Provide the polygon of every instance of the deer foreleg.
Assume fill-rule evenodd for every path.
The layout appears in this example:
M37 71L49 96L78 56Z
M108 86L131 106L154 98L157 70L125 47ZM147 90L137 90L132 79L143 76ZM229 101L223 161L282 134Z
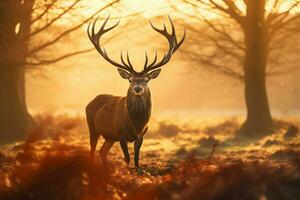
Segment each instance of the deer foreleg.
M135 140L134 145L134 157L135 167L137 167L138 169L139 165L139 154L140 150L143 140L143 136L140 136Z
M125 137L123 136L121 136L120 141L120 145L122 149L124 156L126 164L129 164L130 162L130 158L128 150L127 142Z

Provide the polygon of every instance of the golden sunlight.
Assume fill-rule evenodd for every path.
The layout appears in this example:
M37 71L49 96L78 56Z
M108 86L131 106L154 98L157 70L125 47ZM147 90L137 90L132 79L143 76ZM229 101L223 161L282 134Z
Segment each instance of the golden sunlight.
M272 200L279 199L293 200L300 198L300 86L299 82L300 72L300 0L10 0L0 2L0 199L87 200L99 199L132 200L204 199L208 200L225 199L235 200L248 199Z

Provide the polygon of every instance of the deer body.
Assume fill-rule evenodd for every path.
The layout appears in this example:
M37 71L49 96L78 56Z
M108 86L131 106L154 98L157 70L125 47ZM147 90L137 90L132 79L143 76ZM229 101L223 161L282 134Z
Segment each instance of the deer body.
M121 97L109 95L99 95L92 101L88 105L86 109L87 117L92 121L89 123L93 124L96 133L104 137L105 140L108 140L113 142L120 141L121 135L124 135L126 141L132 142L136 140L137 137L143 134L147 126L151 113L151 101L150 97L146 99L141 98L136 100L138 101L137 106L126 99L132 99L129 96ZM146 104L143 102L146 101Z
M99 137L102 136L105 140L100 150L100 157L104 164L106 164L106 157L108 152L115 142L119 142L125 158L125 161L128 165L130 161L127 144L129 142L134 142L134 163L136 167L139 167L139 152L143 141L143 137L148 128L148 124L151 114L151 95L150 90L147 84L150 80L154 79L159 75L161 70L160 68L168 62L173 54L183 42L185 37L185 33L181 40L177 42L174 26L170 18L172 30L171 34L168 33L165 26L163 30L155 28L150 22L153 29L164 36L168 40L169 46L169 50L158 63L156 54L153 62L148 65L148 59L147 52L143 71L137 72L134 70L127 52L127 63L123 60L123 55L121 52L121 60L122 64L112 60L108 56L105 50L100 45L100 37L105 33L117 26L118 24L106 29L105 26L109 18L108 16L99 31L95 34L95 29L96 19L94 22L91 29L89 23L88 30L88 35L93 44L102 57L107 61L118 68L118 71L121 77L128 80L130 84L126 97L121 97L109 95L99 95L86 106L86 114L90 137L90 145L91 149L90 154L91 161L93 162L95 151Z

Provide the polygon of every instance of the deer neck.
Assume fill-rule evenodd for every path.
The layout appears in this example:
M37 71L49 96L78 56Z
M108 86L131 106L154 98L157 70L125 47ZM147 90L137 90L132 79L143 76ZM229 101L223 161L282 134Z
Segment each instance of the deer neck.
M141 133L144 129L150 118L151 114L151 105L152 107L151 100L151 96L150 92L146 95L140 96L136 96L130 93L127 94L126 101L126 105L129 119L132 127L136 132L136 134L137 134Z

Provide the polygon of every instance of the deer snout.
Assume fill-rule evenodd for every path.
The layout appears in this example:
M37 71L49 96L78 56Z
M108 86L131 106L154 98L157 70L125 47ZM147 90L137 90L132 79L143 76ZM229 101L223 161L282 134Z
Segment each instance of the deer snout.
M136 87L135 85L133 89L134 91L135 96L136 95L140 95L143 94L144 90L143 87L142 87L138 85Z

